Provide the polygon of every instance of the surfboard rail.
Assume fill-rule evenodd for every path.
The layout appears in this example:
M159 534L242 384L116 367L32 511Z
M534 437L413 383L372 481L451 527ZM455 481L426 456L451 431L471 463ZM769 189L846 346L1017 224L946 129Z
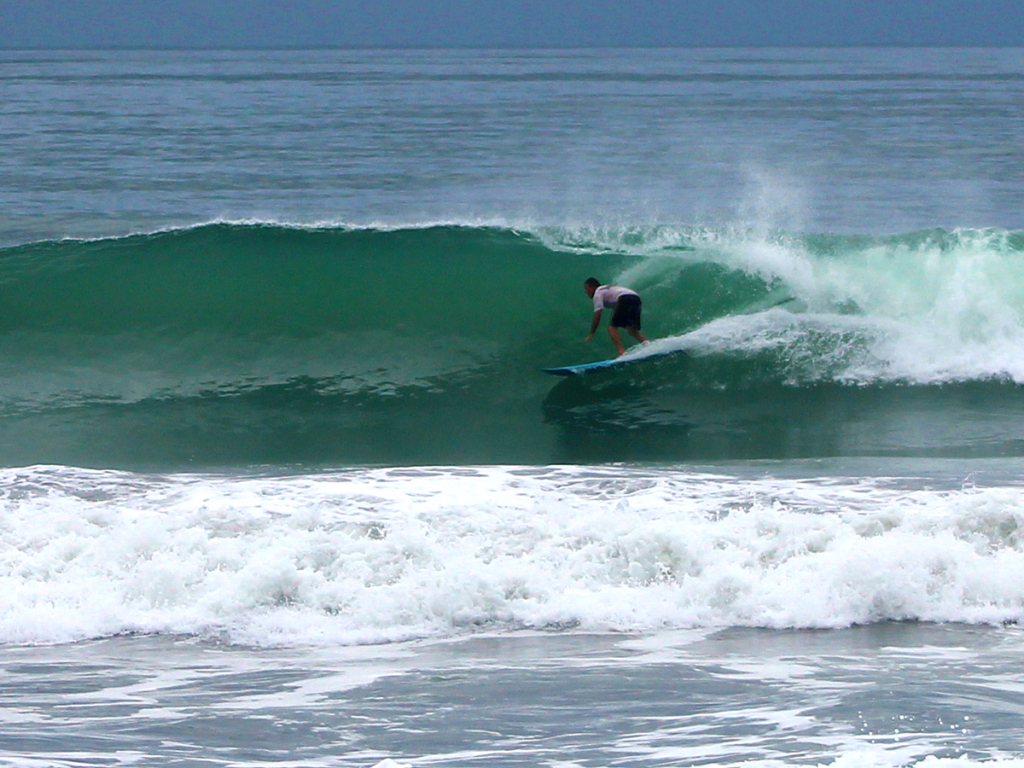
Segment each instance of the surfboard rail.
M638 363L647 360L678 354L686 354L684 349L669 349L637 355L628 355L611 359L577 365L547 368L542 369L543 372L559 376L568 376L581 375L605 369Z

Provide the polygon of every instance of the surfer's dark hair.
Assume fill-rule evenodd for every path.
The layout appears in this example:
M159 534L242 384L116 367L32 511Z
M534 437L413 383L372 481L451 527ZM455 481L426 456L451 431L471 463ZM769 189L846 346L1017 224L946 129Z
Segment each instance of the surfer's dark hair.
M590 277L586 279L584 284L587 286L591 286L597 288L602 284L594 277Z

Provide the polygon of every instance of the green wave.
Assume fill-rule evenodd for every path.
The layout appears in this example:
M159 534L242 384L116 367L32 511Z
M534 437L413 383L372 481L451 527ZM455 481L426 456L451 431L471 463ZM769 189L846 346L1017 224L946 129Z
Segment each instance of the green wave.
M444 225L388 229L221 223L96 241L67 240L26 244L0 251L0 462L140 466L308 463L470 463L887 454L972 455L972 451L1015 455L1018 447L1004 412L1016 406L1018 376L1012 366L1022 322L1012 313L1015 300L1024 305L1024 239L1020 233L993 230L935 231L876 237L658 227L518 230L494 226ZM606 358L614 351L605 334L584 345L592 310L581 283L590 276L631 285L644 297L644 331L689 352L582 380L555 382L539 369ZM892 411L939 436L917 444L863 424ZM974 418L978 431L943 429L976 393L1003 417ZM937 354L913 334L935 332Z
M145 371L165 370L186 382L205 379L223 388L244 387L273 369L274 378L331 375L367 375L368 360L377 380L399 387L479 365L513 364L537 367L586 354L579 342L587 330L590 308L580 285L592 272L609 281L643 261L649 270L635 285L660 312L651 316L650 331L657 336L680 332L770 294L764 280L711 263L681 263L672 257L653 259L623 252L582 253L576 248L554 248L534 235L504 229L445 226L401 230L301 229L280 226L215 224L190 229L91 242L65 241L26 245L0 253L0 330L7 357L34 368L56 359L60 368L90 365L105 354L133 358Z

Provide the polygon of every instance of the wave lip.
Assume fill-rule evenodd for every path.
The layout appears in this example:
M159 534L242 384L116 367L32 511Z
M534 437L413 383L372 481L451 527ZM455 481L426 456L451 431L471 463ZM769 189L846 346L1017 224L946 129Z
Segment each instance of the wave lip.
M908 490L883 480L753 480L681 471L588 467L486 467L365 470L285 477L151 476L50 467L3 471L6 516L0 642L52 643L131 632L222 634L237 642L261 644L352 644L455 635L487 629L574 627L594 631L643 631L667 627L838 627L892 620L992 623L1020 621L1024 615L1024 499L1019 488Z

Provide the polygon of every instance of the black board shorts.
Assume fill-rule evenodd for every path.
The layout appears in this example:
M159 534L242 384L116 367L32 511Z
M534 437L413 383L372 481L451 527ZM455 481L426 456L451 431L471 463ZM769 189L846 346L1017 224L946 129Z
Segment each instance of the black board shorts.
M639 296L631 294L625 294L618 299L615 305L614 312L609 325L615 327L624 327L639 330L641 327L641 301Z

